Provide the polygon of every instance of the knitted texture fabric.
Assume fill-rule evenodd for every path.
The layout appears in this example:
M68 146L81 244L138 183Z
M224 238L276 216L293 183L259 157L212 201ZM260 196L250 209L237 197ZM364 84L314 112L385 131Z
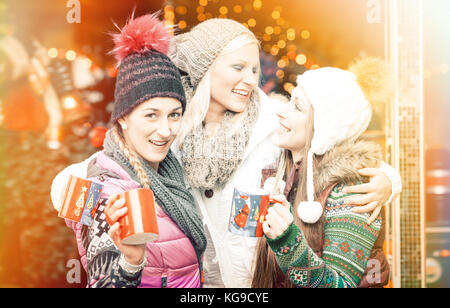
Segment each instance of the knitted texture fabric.
M187 74L182 77L186 92L190 92L194 91L209 68L227 44L240 35L245 34L255 37L254 34L240 23L230 19L218 19L217 18L207 20L199 24L186 33L175 36L170 47L168 55L179 69Z
M142 165L150 181L150 187L154 194L156 202L164 211L179 227L190 240L196 252L201 270L201 258L206 248L206 238L202 220L196 206L195 200L184 181L182 169L176 158L170 150L168 154L159 165L158 173L143 160L141 160ZM104 152L129 173L133 180L140 183L139 177L115 141L110 131L108 131L104 144Z
M88 288L135 288L140 285L142 272L130 273L125 270L120 266L119 261L121 253L114 244L108 234L109 226L104 219L105 204L107 200L105 199L98 204L93 223L90 227L83 225L81 231L81 235L82 243L88 255L88 260L86 269L88 278L87 285Z
M227 111L216 135L211 137L208 136L205 128L202 124L195 128L185 137L180 152L183 165L186 177L192 188L211 189L216 186L227 182L241 162L251 134L253 125L258 117L259 109L258 96L255 91L250 100L249 106L239 120L240 126L237 127L233 122L234 113Z
M379 218L370 225L366 224L369 214L360 214L351 212L352 206L343 205L343 199L349 195L342 192L343 184L334 187L327 201L325 208L325 219L324 234L323 257L319 258L309 246L300 229L294 223L279 237L275 239L266 238L269 245L275 254L280 268L297 287L322 288L357 288L366 269L370 254L381 228L381 219Z
M344 141L354 141L365 131L370 122L372 114L371 106L365 97L360 87L356 81L356 76L352 73L341 69L329 67L326 67L315 70L310 70L298 76L297 81L298 86L293 90L292 97L302 97L301 91L304 90L314 110L314 134L311 143L311 149L314 154L322 155L336 145Z
M184 112L186 104L186 100L180 74L178 70L166 55L155 51L149 51L143 54L135 53L128 56L122 61L118 71L114 95L115 99L114 108L111 118L112 123L117 121L117 120L131 112L136 106L152 98L159 97L168 97L176 99L180 101Z

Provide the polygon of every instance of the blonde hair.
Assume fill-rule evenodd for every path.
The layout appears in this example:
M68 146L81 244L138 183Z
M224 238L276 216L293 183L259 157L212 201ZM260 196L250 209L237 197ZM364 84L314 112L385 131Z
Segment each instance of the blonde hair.
M199 83L194 94L187 104L181 127L178 135L177 142L180 149L185 138L189 132L199 125L201 125L206 116L210 105L211 95L211 72L218 59L216 59L211 65ZM248 33L243 33L232 40L224 47L219 56L234 52L249 44L256 44L260 46L259 41L254 38L255 37ZM235 120L237 121L243 113L235 115ZM258 79L259 81L259 74Z
M150 188L150 181L141 163L140 155L133 150L129 148L124 137L122 129L118 123L113 125L112 131L113 135L120 149L121 149L125 156L129 161L131 165L136 172L141 183L144 188Z

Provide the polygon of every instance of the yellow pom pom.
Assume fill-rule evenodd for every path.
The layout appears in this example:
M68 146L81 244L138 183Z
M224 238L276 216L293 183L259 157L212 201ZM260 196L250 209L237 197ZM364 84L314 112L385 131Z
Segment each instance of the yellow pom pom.
M360 58L350 65L348 70L356 75L357 81L363 92L375 111L379 112L383 110L385 105L392 102L394 95L394 77L391 69L386 62L378 58L364 57L365 58Z

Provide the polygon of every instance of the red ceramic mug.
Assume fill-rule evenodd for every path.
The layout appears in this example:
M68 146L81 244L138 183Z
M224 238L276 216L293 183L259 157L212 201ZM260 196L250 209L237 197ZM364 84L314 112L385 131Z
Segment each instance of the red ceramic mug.
M123 216L119 219L120 231L120 237L123 243L129 245L138 245L153 241L157 239L159 235L159 231L156 218L156 212L154 195L151 189L140 188L121 193L121 198L125 199L125 205L128 209L127 214ZM111 226L111 220L106 211L105 210L106 220Z

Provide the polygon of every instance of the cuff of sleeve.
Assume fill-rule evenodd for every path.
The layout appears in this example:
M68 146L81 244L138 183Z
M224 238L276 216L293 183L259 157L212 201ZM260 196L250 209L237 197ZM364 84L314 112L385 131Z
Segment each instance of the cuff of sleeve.
M127 262L125 259L124 255L121 253L118 263L119 267L121 268L126 272L130 274L134 274L140 271L147 265L147 260L145 255L142 263L138 265L134 265Z
M288 247L288 250L290 250L294 247L300 242L301 238L301 233L299 228L293 222L284 233L275 239L271 239L266 236L266 240L268 244L275 253L278 254L282 253L283 254L287 252L286 248ZM300 237L299 235L300 232Z
M402 190L402 185L401 178L397 170L392 167L384 162L382 162L380 168L380 169L388 178L391 182L392 186L392 193L388 200L384 205L386 205L390 203L393 199L399 195Z

